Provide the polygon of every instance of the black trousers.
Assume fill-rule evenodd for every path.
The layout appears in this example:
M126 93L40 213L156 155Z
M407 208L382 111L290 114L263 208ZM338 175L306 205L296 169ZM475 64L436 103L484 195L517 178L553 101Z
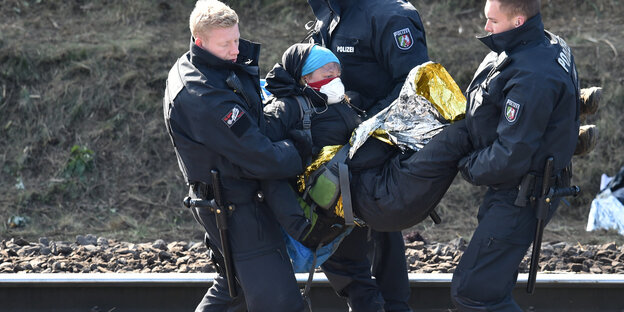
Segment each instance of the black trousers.
M464 119L448 126L441 132L435 136L419 152L409 152L404 154L395 152L379 166L365 157L358 157L358 154L369 155L381 154L379 144L369 144L368 150L359 150L351 162L353 176L351 185L352 191L354 213L363 220L373 229L379 231L399 231L415 225L424 220L440 201L452 183L458 171L457 163L472 150ZM374 165L366 168L366 164Z
M405 246L401 232L381 232L371 231L369 237L369 229L365 227L356 227L342 242L336 251L321 267L336 292L341 296L346 297L351 310L357 312L399 311L403 312L412 310L407 306L410 293L405 256Z
M201 300L196 308L195 312L230 311L272 311L295 312L305 311L307 307L301 295L285 245L280 227L268 207L263 203L255 201L239 201L233 199L236 208L228 220L228 231L233 259L239 297L233 298L229 296L226 278L219 274L214 283ZM214 213L204 208L197 208L197 219L205 229L209 240L211 249L217 249L223 253Z
M509 190L499 190L489 189L479 209L478 216L479 223L453 275L451 290L451 297L458 311L501 311L518 312L523 311L512 298L512 290L516 283L519 265L526 253L534 238L537 222L534 208L530 206L522 207L513 205L518 193L517 188ZM547 220L551 218L559 204L559 200L555 200L551 206Z

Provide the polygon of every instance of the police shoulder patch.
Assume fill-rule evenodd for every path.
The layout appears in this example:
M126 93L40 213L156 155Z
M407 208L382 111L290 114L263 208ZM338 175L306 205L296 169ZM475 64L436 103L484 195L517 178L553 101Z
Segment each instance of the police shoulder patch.
M245 113L238 105L235 105L222 119L225 124L230 128L239 120L240 120Z
M509 123L514 123L518 120L520 111L521 105L517 103L510 99L507 99L507 101L505 105L505 117Z
M250 123L246 115L244 110L239 106L235 105L226 115L222 117L222 120L226 125L229 128L239 137L250 127Z
M411 32L409 28L405 28L394 32L393 35L396 43L399 48L403 50L407 50L411 48L413 45L413 38Z

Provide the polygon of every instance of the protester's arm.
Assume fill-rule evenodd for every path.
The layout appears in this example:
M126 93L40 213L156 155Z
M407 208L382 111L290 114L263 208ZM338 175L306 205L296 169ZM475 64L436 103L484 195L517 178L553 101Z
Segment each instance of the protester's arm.
M287 180L262 180L261 186L267 206L271 209L277 220L286 232L295 239L300 239L303 235L307 227L311 225L310 221L306 218L295 191L290 185Z
M298 108L288 106L288 104L284 101L276 99L266 104L264 108L264 115L267 125L266 131L267 135L271 140L276 141L283 140L288 138L288 133L292 128L293 130L300 119L300 113Z

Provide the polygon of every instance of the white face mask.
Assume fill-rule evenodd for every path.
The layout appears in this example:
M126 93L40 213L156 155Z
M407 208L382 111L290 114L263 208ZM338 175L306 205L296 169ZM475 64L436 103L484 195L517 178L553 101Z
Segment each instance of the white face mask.
M319 91L324 94L328 97L328 104L333 104L341 102L344 98L345 94L345 88L342 83L340 78L336 78L321 87Z

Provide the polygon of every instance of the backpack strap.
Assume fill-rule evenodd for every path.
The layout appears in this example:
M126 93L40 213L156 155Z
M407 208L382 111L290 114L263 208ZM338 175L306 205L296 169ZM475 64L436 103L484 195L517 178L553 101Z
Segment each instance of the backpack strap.
M352 208L352 204L350 188L350 180L348 168L346 161L350 147L350 144L345 144L336 154L329 162L330 166L336 165L338 169L339 175L340 186L340 190L342 197L342 201L343 209L344 213L345 225L350 226L354 225L354 217Z
M312 311L312 307L310 295L311 285L313 281L313 277L315 272L318 252L321 248L324 245L320 244L313 252L314 252L313 260L312 264L308 273L308 278L305 285L304 289L302 292L302 296L307 304L309 310L307 311Z
M345 223L345 225L350 226L354 225L354 218L352 209L352 205L350 187L349 174L348 167L346 163L340 163L338 164L340 176L340 187L341 191L343 208Z
M327 164L330 168L334 166L338 169L338 173L340 184L340 193L342 196L342 208L344 212L345 225L354 225L353 208L351 201L351 184L349 176L349 168L347 165L347 158L349 155L349 149L352 147L347 143L340 148L336 154Z
M297 101L299 105L301 120L302 118L303 129L310 139L312 138L311 129L311 117L313 110L311 103L309 102L307 98L301 95L296 95L298 96L294 96Z

